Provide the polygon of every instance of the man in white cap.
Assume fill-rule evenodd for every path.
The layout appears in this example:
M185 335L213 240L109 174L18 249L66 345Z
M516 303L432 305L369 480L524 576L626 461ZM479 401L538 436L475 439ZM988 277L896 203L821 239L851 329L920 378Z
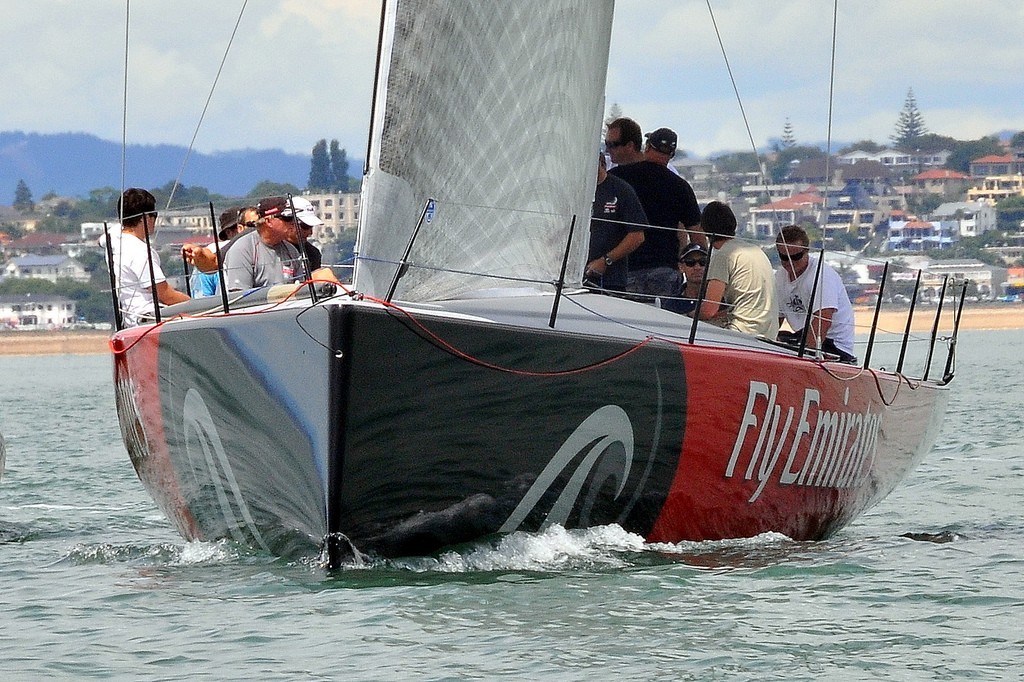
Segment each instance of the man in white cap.
M262 199L257 205L258 219L256 229L244 234L233 241L224 258L225 280L229 290L247 289L305 280L305 274L299 250L288 238L295 237L300 224L311 227L322 224L310 203L301 197L274 196ZM313 279L326 279L337 281L328 268L312 271Z
M300 255L305 257L311 272L321 268L322 260L322 251L308 240L313 237L315 227L323 225L323 221L316 215L313 205L307 200L301 197L294 197L291 201L298 219L295 223L297 229L293 229L286 239L300 250Z

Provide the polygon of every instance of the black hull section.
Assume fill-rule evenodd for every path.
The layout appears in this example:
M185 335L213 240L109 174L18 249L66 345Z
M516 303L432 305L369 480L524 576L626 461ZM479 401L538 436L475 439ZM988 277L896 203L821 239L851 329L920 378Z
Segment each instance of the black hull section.
M663 505L678 462L686 395L680 353L673 346L647 347L608 363L635 345L567 334L450 320L430 320L428 329L395 312L339 307L330 318L335 347L344 349L342 367L332 376L336 437L332 454L329 528L350 538L358 547L386 555L420 554L492 533L517 529L535 531L554 522L573 528L614 522L642 535L649 531Z

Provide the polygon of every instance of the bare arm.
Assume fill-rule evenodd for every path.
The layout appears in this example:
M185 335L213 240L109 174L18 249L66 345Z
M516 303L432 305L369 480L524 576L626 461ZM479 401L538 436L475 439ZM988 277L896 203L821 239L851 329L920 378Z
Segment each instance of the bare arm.
M831 326L833 314L835 313L835 308L821 308L812 315L810 323L810 328L807 335L808 345L816 348L820 348L823 341L826 337Z
M699 319L706 320L710 320L720 314L721 304L725 290L725 283L720 280L712 279L707 281L705 296L699 309Z
M340 284L340 282L336 277L332 269L328 267L322 267L310 273L312 280L318 282L328 281L336 284Z
M166 281L156 284L156 291L159 302L165 305L170 305L190 300L189 296L182 292L177 291Z
M605 255L611 258L613 262L617 262L625 258L643 243L645 238L643 230L637 230L627 234L620 243ZM600 256L587 264L586 271L604 275L606 271L607 266L605 265L604 256Z
M184 259L202 272L206 273L215 272L218 267L218 262L217 255L211 249L191 244L185 244L182 248L182 255Z

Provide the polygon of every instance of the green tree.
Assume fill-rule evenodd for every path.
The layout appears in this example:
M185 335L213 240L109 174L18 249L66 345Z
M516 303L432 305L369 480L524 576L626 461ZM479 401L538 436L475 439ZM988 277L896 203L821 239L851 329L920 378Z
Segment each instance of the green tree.
M917 148L916 141L928 132L921 113L918 108L912 89L909 88L903 109L900 113L891 140L897 148L908 152L913 151Z
M332 170L326 139L321 139L314 146L312 150L311 165L307 186L310 191L329 191L335 184L335 179Z
M1015 148L1024 148L1024 131L1020 131L1013 135L1010 142L1010 145Z
M295 186L289 183L280 183L269 180L263 180L256 184L248 194L246 198L257 198L272 196L281 196L290 194L295 195L301 194L301 190Z
M974 160L989 155L1002 155L1004 151L997 138L993 136L988 136L971 141L957 141L951 150L951 154L944 167L965 173L969 173L970 163Z
M331 173L334 181L331 190L338 192L344 192L348 191L348 168L349 164L346 150L340 147L338 140L331 140L329 154L330 159Z
M64 234L76 234L80 232L80 221L76 221L64 215L59 215L55 213L51 213L42 218L37 224L36 230L40 232Z
M785 123L781 140L781 149L787 149L796 146L796 140L793 127L789 118L787 116Z
M811 146L804 146L798 145L793 147L781 150L776 154L775 158L770 164L768 170L770 176L773 183L782 183L788 175L793 161L799 161L816 158L824 158L825 154L821 149Z
M908 209L917 214L923 216L928 215L940 206L945 200L941 195L928 193L923 195L913 196L908 196L907 201Z
M173 191L173 207L189 207L206 205L221 198L217 195L211 194L207 188L200 186L175 185L175 181L171 180L161 187L151 190L156 200L157 209L160 209L167 205Z
M846 146L839 150L838 154L842 155L857 151L863 151L869 153L876 153L883 150L884 146L877 143L871 140L862 140Z
M34 210L34 204L31 191L23 179L19 179L16 188L14 198L13 207L21 213L25 213Z
M1008 232L1015 232L1021 229L1024 224L1024 197L1017 196L1003 199L996 204L998 228Z
M927 133L918 137L915 141L913 150L925 153L933 153L947 150L952 151L959 142L954 138L933 133Z
M758 156L752 152L728 152L710 158L715 167L716 171L720 173L737 173L758 172Z
M89 196L84 203L80 202L78 207L82 210L81 221L91 221L116 220L116 204L120 191L110 186L90 190Z
M90 283L79 282L69 279L59 279L55 282L37 278L15 279L8 279L0 283L0 294L11 295L31 293L61 296L74 300L76 304L77 314L91 322L113 322L113 316L111 299L105 261L97 254L87 252L82 254L80 261L91 260L99 269L93 273Z

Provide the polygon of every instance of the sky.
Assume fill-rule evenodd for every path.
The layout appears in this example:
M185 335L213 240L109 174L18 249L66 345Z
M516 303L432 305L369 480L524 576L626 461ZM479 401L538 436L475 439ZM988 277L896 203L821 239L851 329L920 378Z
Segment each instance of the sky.
M838 0L834 76L831 80L834 3L821 0L617 0L606 90L606 112L614 103L646 131L664 126L677 130L681 148L697 158L729 150L746 151L780 137L788 119L799 144L824 143L829 137L829 94L832 89L831 138L835 144L867 139L887 144L911 87L928 131L961 139L1024 129L1024 3L995 0ZM318 139L337 139L357 159L365 154L381 0L134 0L129 6L127 109L124 113L125 0L0 0L0 130L43 133L82 132L129 143L190 145L203 152L274 148L307 154ZM718 27L747 118L743 120L714 26ZM243 13L216 88L209 94L243 5Z

